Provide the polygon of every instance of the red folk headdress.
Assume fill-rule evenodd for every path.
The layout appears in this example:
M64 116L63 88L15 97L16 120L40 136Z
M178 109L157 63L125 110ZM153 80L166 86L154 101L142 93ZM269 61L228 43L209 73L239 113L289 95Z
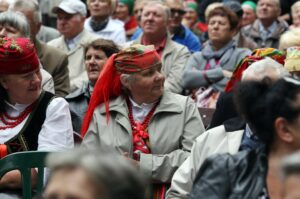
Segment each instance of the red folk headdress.
M113 55L107 60L99 77L95 85L94 89L87 112L84 119L81 131L81 135L84 136L88 128L94 111L97 106L103 103L105 104L107 121L108 123L109 113L109 101L121 95L121 83L120 78L121 74L133 74L150 68L155 66L160 63L160 58L153 46L146 46L138 44L135 44L131 46L122 50L118 53Z
M34 46L30 41L29 39L25 38L18 38L14 39L6 37L2 38L0 38L0 74L21 74L30 72L36 70L39 66L39 60L35 50Z

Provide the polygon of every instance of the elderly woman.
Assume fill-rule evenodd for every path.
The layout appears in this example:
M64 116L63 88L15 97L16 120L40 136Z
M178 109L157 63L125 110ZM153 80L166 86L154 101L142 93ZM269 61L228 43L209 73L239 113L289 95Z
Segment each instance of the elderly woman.
M238 109L252 130L244 133L249 134L254 138L263 144L251 150L245 150L234 155L219 155L213 156L206 160L200 169L190 196L191 199L205 197L214 199L219 198L281 198L282 194L282 190L280 178L280 162L283 157L295 151L300 149L299 137L300 115L299 117L300 107L300 81L286 77L272 84L269 78L261 82L248 82L242 83L240 88L237 90L236 101Z
M83 86L77 90L66 96L66 100L68 101L70 108L72 118L73 130L77 132L80 132L81 127L84 115L86 114L87 109L90 99L91 93L92 95L93 90L98 78L101 71L108 58L113 54L119 51L118 47L114 43L113 41L101 39L97 39L85 47L85 68L88 75L89 81L83 83Z
M291 29L299 27L300 23L300 2L298 1L297 1L292 5L291 10L293 24L290 26L290 30Z
M108 59L94 89L90 104L82 128L82 134L85 135L83 142L83 147L92 148L99 146L106 147L112 147L119 153L128 156L128 159L142 171L147 178L150 178L155 185L155 193L164 195L166 188L163 183L169 183L173 174L178 167L188 156L195 138L204 131L204 128L198 111L194 103L190 98L164 91L164 82L165 78L161 72L161 62L158 54L152 46L145 46L136 44L115 54Z
M183 85L185 89L194 90L199 89L196 93L196 95L198 106L203 107L215 108L215 103L221 90L222 92L227 82L232 75L232 72L237 64L247 55L248 55L252 52L247 49L237 48L233 37L236 33L238 22L237 15L224 6L218 6L209 13L208 18L208 31L209 39L208 43L201 52L196 52L190 57L183 74Z
M0 140L1 158L7 154L22 151L34 150L49 151L58 151L73 147L73 134L70 115L67 102L62 98L56 97L52 94L41 90L41 75L39 65L39 61L33 45L28 39L24 38L13 39L5 37L0 39L0 131ZM0 181L0 188L3 190L17 188L21 186L20 175L18 171L13 171L6 174ZM0 198L4 197L0 193Z
M14 38L23 37L30 38L30 27L25 16L21 13L20 12L16 12L6 11L7 12L0 13L0 37L6 37ZM40 70L42 77L42 88L46 91L53 93L55 93L54 86L53 78L47 71L42 68Z
M243 14L242 19L242 26L246 26L252 24L253 24L256 19L256 3L252 1L246 1L242 3Z
M135 32L138 26L138 24L134 16L133 15L134 0L118 0L118 2L115 15L117 19L118 19L124 22L124 28L126 32L126 35L127 39L130 39L131 37Z

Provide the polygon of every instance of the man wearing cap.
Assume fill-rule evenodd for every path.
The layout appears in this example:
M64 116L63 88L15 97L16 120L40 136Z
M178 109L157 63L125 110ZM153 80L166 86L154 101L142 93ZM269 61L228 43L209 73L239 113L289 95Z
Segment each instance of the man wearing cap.
M139 38L133 42L138 43L145 45L151 44L155 46L156 50L160 56L162 61L162 72L166 78L165 85L165 89L175 93L182 93L182 87L181 78L183 71L183 69L190 55L188 49L184 46L172 40L168 32L168 24L170 15L170 9L166 5L161 2L157 1L148 1L144 7L141 18L141 26L143 30L143 34L139 36Z
M112 19L111 16L113 9L114 4L112 0L87 0L88 9L89 9L91 17L87 18L84 24L85 29L86 29L91 32L96 34L98 36L103 39L113 40L116 44L124 44L126 41L126 36L124 27L124 23L119 20L115 19Z
M62 97L66 96L69 92L70 88L70 84L68 66L68 58L66 53L51 46L37 39L37 35L41 27L42 22L41 15L39 8L39 6L35 0L25 0L27 1L20 0L16 0L9 6L9 10L15 12L17 11L23 13L27 19L28 23L30 27L30 34L31 40L34 44L35 48L37 52L43 68L52 75L54 82L55 94Z
M88 80L86 72L84 66L84 46L97 38L97 36L91 33L84 29L84 23L87 12L85 4L78 0L63 0L58 6L53 8L53 12L57 14L57 28L62 35L62 36L47 43L48 44L62 50L68 54L68 65L70 81L70 90L71 92L82 86L84 80Z
M256 12L257 18L253 24L246 26L242 29L243 34L253 39L257 44L259 48L270 47L274 48L278 48L279 43L279 39L282 33L288 30L288 25L285 21L278 19L281 12L280 4L279 0L259 0L257 6Z

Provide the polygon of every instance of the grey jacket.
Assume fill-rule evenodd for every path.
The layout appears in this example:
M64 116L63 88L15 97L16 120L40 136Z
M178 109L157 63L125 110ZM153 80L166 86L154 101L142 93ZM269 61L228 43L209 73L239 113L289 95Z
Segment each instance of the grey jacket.
M81 88L78 89L71 93L65 97L66 99L69 104L69 106L71 113L72 122L73 130L77 132L78 133L80 133L81 128L83 119L86 113L90 99L89 85L88 82L84 82Z
M182 91L182 80L181 78L184 67L190 55L188 48L176 42L172 41L172 39L168 36L165 47L163 51L162 58L162 72L165 76L166 78L165 85L165 89L166 89L174 93L176 93L180 94ZM141 43L141 40L142 36L141 36L133 43Z
M203 57L202 52L196 52L192 55L190 57L186 65L185 69L183 73L183 87L186 89L196 89L202 87L213 86L214 89L220 91L224 91L225 86L229 78L224 76L222 70L224 69L229 71L233 71L238 63L246 56L251 54L251 51L249 49L241 48L235 48L232 54L230 59L221 66L207 70L205 70L205 65L206 67L207 60ZM204 77L204 70L206 74L209 81Z
M252 24L247 26L242 29L242 33L246 36L249 37L257 43L258 48L263 48L267 47L278 48L279 44L279 40L281 35L286 31L288 30L288 25L285 21L281 20L277 20L277 27L275 31L273 32L272 36L267 38L265 42L261 37L259 30L259 19L255 19L257 20Z
M151 154L141 154L140 159L140 170L144 173L146 177L156 182L170 182L173 174L176 170L189 155L192 146L196 137L204 132L204 127L199 113L195 103L190 98L169 92L164 92L161 100L153 115L148 127L149 131L149 138ZM121 154L127 152L131 158L133 154L133 144L132 131L128 115L126 100L121 96L109 102L109 106L110 116L108 124L104 105L98 106L95 110L87 132L82 143L83 147L88 148L104 147L108 148L112 148Z

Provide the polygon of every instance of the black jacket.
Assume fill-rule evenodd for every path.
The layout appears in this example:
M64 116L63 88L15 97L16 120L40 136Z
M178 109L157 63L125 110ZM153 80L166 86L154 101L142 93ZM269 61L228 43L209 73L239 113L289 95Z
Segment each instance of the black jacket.
M234 155L225 154L212 156L205 161L202 166L194 183L193 189L190 195L190 199L206 198L211 199L257 199L263 192L263 188L267 187L265 182L267 171L267 157L264 148L248 151L242 151Z

